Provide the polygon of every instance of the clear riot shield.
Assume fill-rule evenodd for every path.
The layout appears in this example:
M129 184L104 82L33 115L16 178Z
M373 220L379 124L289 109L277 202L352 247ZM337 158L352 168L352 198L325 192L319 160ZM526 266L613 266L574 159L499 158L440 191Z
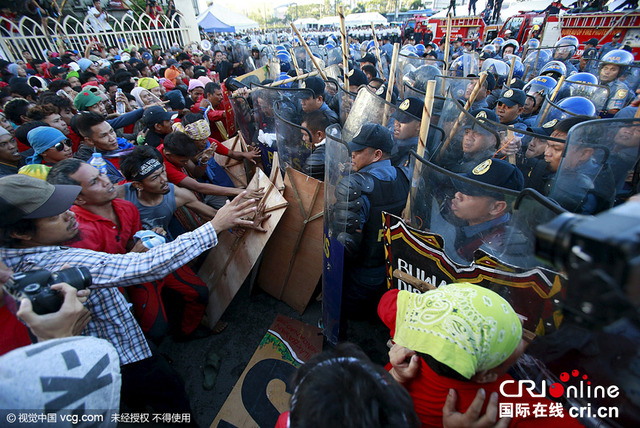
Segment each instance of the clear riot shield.
M401 75L406 76L418 69L425 66L432 66L439 70L441 74L444 69L444 61L431 58L426 58L410 55L406 55L401 52L398 56L398 70L403 74Z
M584 97L590 100L595 106L597 111L599 112L604 110L610 92L608 86L597 85L586 83L565 81L557 94L555 101L557 102L567 97L578 96Z
M454 99L459 100L464 103L466 103L466 101L471 94L475 86L475 82L479 79L476 77L464 77L442 76L436 76L436 92L439 94L446 94L449 92Z
M393 131L396 118L408 115L399 107L387 102L384 98L378 95L368 86L362 86L359 90L347 117L342 132L342 136L345 141L350 141L359 131L362 126L366 123L374 123L383 125Z
M440 114L438 125L443 131L446 137L442 143L436 146L430 144L427 148L431 154L430 161L435 164L448 170L457 173L469 172L475 166L484 160L493 157L500 146L501 137L495 130L496 124L488 120L482 111L478 118L473 116L456 100L449 93Z
M338 91L334 96L337 97L338 102L339 106L340 115L340 124L344 125L350 113L357 95L343 88L342 85L337 85Z
M640 62L635 62L630 66L629 66L625 74L624 78L624 82L634 93L640 86Z
M310 48L311 52L319 58L326 64L327 62L327 49L323 46L310 46Z
M310 71L314 68L312 62L303 46L299 46L292 49L299 68L304 72L304 70Z
M342 238L353 225L348 222L353 220L346 217L345 213L351 212L345 209L349 201L349 192L339 183L348 183L351 170L351 155L339 125L335 124L329 127L326 132L325 155L325 173L324 180L325 184L324 227L324 243L322 287L323 293L323 332L329 342L335 345L338 341L341 320L343 276L344 269L345 249Z
M438 124L440 116L446 97L441 96L436 92L434 96L434 101L431 118L431 126ZM412 97L424 100L426 92L427 91L418 89L404 82L404 98Z
M246 69L250 52L250 50L244 42L237 41L232 44L232 53L234 61L241 63L245 66L245 70L248 72L253 70L248 70Z
M251 143L258 145L262 154L262 162L266 175L270 174L273 157L273 153L277 150L276 137L274 103L280 100L295 109L301 116L301 99L306 99L313 96L313 92L308 89L297 89L274 87L268 87L251 84L252 91L250 95L252 103L252 125L253 133Z
M518 192L486 184L447 170L415 155L416 161L414 180L410 193L410 212L411 226L420 230L438 234L443 238L443 251L450 260L461 265L467 265L483 256L477 252L478 249L505 264L525 268L530 268L544 265L534 257L535 227L552 219L563 210L530 188L522 192L531 196L520 202L518 210L514 209L518 196ZM471 208L470 199L479 196L488 197L500 208L500 212L494 212L487 217L488 212L477 206ZM479 164L474 174L481 174L483 168L488 168L486 163L494 161L490 159ZM479 226L472 229L469 224ZM490 224L487 218L491 218Z
M634 172L640 156L640 119L601 119L577 124L570 130L558 169L551 182L549 196L570 212L586 214L595 214L611 207L616 199L623 200L634 192Z
M300 125L301 116L298 110L287 101L279 100L274 103L275 122L277 145L277 149L280 161L280 166L283 174L288 166L294 169L319 180L324 180L324 162L317 162L309 161L310 156L314 151L311 132L306 128ZM317 151L324 151L324 148L318 148Z
M403 57L403 63L400 63L400 54L399 56L398 71L402 73L402 82L414 88L422 91L426 91L426 85L429 80L434 80L436 76L442 75L442 69L438 60L428 60L423 58Z
M551 60L552 56L552 49L548 48L539 48L535 49L528 49L526 56L523 61L523 65L525 69L523 80L526 82L530 80L539 75L540 71L545 64Z
M327 77L328 78L333 79L337 81L340 81L342 74L342 68L336 64L332 64L334 65L330 65L324 69L324 72Z

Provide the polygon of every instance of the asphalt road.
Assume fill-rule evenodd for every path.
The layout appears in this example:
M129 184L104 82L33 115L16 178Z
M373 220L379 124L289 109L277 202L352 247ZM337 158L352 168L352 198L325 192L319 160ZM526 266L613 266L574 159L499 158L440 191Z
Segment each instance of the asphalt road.
M228 322L228 327L222 333L207 338L184 343L176 343L170 338L165 339L160 347L160 352L169 358L172 365L183 378L196 421L200 427L209 427L244 370L267 330L279 313L315 326L321 318L321 303L313 298L303 315L299 314L284 303L275 299L257 287L250 291L249 285L245 282L221 319ZM364 322L350 322L348 333L350 341L357 344L377 363L384 364L388 361L386 345L388 334L382 323L376 324ZM221 359L221 366L214 388L208 391L203 388L203 368L208 353L217 353ZM330 346L325 342L325 347Z

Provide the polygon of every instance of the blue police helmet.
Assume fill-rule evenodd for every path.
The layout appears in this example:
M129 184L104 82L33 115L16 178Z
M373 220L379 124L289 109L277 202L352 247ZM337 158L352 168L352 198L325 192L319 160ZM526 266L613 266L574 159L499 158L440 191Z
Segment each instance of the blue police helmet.
M421 57L424 55L425 51L425 46L421 44L417 44L415 47L417 52L416 53Z
M533 79L527 83L523 89L527 94L540 93L544 96L547 96L554 89L558 82L553 78L549 76L538 76Z
M552 77L557 80L561 77L567 74L567 70L566 65L559 61L551 61L544 65L540 72L540 76L548 75Z
M592 84L597 85L598 81L597 77L590 73L584 72L580 72L574 74L566 79L567 82L582 83Z
M563 99L555 105L559 108L557 109L553 109L545 120L549 121L555 119L559 121L569 117L583 115L595 117L597 113L597 110L594 104L586 98L578 96L574 96Z

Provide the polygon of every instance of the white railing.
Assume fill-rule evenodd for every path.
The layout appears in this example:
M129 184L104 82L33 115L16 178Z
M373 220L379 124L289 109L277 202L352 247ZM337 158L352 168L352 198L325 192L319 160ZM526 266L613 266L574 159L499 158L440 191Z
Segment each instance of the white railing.
M40 23L26 17L21 18L19 22L15 23L5 18L0 18L0 27L2 33L0 37L0 47L10 62L22 58L22 52L27 49L34 57L44 59L43 53L45 49L61 53L67 50L78 50L81 56L90 42L100 41L104 47L115 46L119 49L124 49L134 45L138 47L148 47L157 44L168 50L175 42L181 47L191 42L187 29L183 27L184 23L177 24L179 20L184 22L184 18L176 14L169 20L164 14L155 20L144 13L136 17L126 13L119 21L111 15L107 15L107 21L113 30L96 32L92 26L88 15L81 21L70 15L65 16L60 22L52 18L46 18L46 28Z

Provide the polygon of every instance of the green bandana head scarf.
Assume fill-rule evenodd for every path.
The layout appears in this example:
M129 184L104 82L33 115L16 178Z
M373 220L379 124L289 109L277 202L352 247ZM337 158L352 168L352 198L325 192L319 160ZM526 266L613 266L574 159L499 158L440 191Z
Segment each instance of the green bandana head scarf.
M520 342L522 334L521 322L513 309L508 302L496 293L486 288L466 283L456 283L442 286L435 290L420 294L403 291L398 292L397 305L396 330L394 341L400 345L415 351L430 355L438 361L450 367L468 379L478 372L496 367L505 361L514 351Z

